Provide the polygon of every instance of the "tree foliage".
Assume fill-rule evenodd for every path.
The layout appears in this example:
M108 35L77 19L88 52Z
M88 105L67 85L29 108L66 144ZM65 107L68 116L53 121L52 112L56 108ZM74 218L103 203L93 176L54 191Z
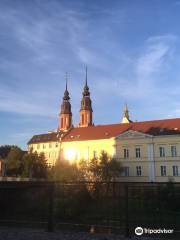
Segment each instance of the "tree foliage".
M106 182L115 181L121 175L122 169L120 162L117 161L109 156L108 155L107 153L103 151L100 156L98 160L98 158L94 158L92 159L88 162L85 160L81 160L78 164L74 163L70 163L69 161L65 160L59 160L50 172L50 178L55 180L64 181L108 181Z
M0 146L0 158L5 159L8 155L11 149L14 148L12 149L16 148L20 149L18 146L14 145L4 145Z
M121 164L117 161L109 156L103 150L99 158L93 158L88 162L85 160L81 160L78 164L69 162L61 159L57 161L55 166L50 169L47 164L47 162L43 153L32 152L26 153L16 146L5 145L0 147L0 156L5 159L6 165L6 176L18 176L34 178L48 178L52 180L67 181L107 181L105 182L115 181L120 175L122 171Z
M28 152L22 151L19 147L12 145L5 145L0 147L0 155L3 160L4 158L5 170L5 176L22 177L44 178L47 178L48 172L47 163L44 154L42 153L38 155L36 151L35 153L31 152L27 153Z
M77 181L82 180L82 173L78 167L76 163L70 163L70 162L66 160L60 159L60 160L56 162L56 164L52 169L50 174L50 178L54 180L63 181Z
M34 152L33 154L32 150L30 153L26 153L23 157L22 163L23 167L22 174L23 177L42 178L47 178L48 174L48 168L46 159L44 155L44 153L40 153L38 156L37 152Z
M97 167L99 171L99 177L101 181L107 181L107 182L111 181L115 181L120 176L122 172L122 168L120 162L119 163L116 159L109 157L107 153L106 152L102 152L101 154L99 163Z
M16 147L12 147L9 152L6 158L6 174L9 176L17 176L21 175L22 167L22 162L23 152L20 148Z
M78 169L79 170L78 175L79 173L78 178L83 180L90 181L103 181L108 182L117 180L121 175L122 171L122 168L120 162L115 159L110 157L105 151L102 151L100 156L99 158L95 158L91 159L88 163L86 160L82 160L79 162Z

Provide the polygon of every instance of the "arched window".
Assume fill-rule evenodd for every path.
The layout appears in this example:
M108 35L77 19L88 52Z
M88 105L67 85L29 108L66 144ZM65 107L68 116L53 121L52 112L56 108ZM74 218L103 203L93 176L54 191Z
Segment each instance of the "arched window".
M64 125L63 122L63 118L61 118L61 127L62 129Z
M82 114L82 124L84 124L84 114Z

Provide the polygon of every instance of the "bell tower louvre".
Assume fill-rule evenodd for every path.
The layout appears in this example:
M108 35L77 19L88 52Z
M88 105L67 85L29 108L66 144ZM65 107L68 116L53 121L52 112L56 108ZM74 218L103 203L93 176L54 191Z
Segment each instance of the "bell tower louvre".
M66 85L63 98L63 101L61 105L61 111L59 115L59 125L58 129L63 131L67 130L72 127L72 118L71 105L70 100L69 93L67 89L67 72L66 74Z
M92 104L91 102L89 88L87 84L87 66L86 68L86 73L85 84L84 89L82 94L83 96L81 101L80 116L80 120L79 127L84 127L91 126L93 125L92 120L92 112L93 112L92 108Z

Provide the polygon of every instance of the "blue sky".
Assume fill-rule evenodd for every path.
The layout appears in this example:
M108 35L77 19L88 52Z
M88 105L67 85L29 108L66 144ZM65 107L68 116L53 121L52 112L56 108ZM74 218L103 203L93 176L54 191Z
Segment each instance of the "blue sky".
M116 0L90 0L71 0L67 1L45 0L0 0L0 144L17 144L25 149L27 142L33 134L43 133L56 128L58 124L58 115L65 85L65 71L69 76L68 86L71 98L74 125L78 125L80 103L85 76L85 66L88 65L88 83L90 88L94 112L93 119L95 124L116 123L121 121L124 102L128 103L131 119L141 121L145 120L180 117L180 29L179 25L180 19L180 1L166 0Z

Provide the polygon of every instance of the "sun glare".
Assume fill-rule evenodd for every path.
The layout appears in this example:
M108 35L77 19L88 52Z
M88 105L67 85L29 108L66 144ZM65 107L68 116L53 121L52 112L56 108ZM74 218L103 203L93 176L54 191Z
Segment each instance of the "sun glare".
M65 159L69 160L70 161L74 161L76 157L76 150L73 148L68 148L70 149L66 149L65 152Z

